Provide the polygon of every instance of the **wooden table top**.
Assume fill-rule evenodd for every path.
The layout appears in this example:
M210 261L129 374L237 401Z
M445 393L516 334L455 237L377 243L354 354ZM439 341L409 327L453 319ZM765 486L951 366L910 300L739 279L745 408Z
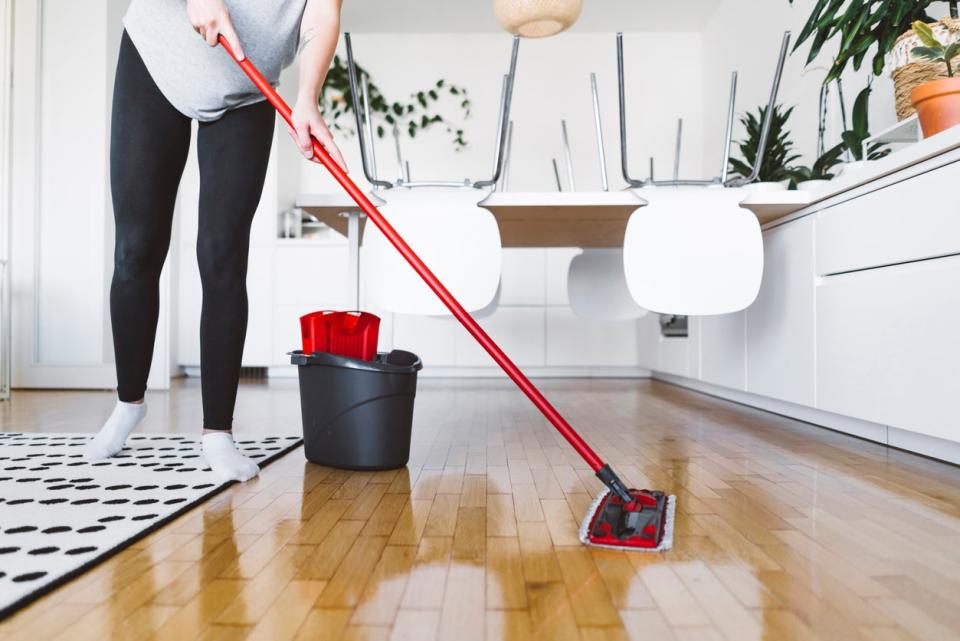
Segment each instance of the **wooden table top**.
M478 204L492 212L499 224L503 247L566 247L609 248L622 246L627 222L631 214L646 203L634 190L609 192L494 192ZM755 214L762 225L805 208L812 200L811 193L799 191L775 191L750 194L741 205ZM356 205L345 193L301 194L296 201L297 205L341 234L347 235L347 220L341 213L359 210Z
M636 209L644 205L644 201L629 191L614 192L492 192L480 205L493 213L499 224L503 247L622 247L627 220ZM297 205L340 233L346 235L348 222L340 213L359 209L346 194L302 194L297 199Z

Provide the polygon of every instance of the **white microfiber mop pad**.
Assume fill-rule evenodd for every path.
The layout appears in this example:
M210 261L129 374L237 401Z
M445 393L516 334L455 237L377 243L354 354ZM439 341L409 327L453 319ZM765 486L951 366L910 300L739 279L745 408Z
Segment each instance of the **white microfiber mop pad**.
M609 489L605 489L600 492L592 503L579 529L579 538L581 542L589 546L614 550L637 552L663 552L672 548L676 500L675 495L668 495L665 511L665 518L663 538L657 546L652 548L607 545L595 543L589 540L589 532L591 523L598 509L606 497L610 493Z

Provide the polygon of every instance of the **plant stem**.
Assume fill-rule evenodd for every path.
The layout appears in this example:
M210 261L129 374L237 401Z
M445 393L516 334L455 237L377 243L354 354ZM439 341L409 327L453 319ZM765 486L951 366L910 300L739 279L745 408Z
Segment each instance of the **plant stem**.
M944 60L946 64L947 73L948 77L953 77L954 75L950 60L945 57Z

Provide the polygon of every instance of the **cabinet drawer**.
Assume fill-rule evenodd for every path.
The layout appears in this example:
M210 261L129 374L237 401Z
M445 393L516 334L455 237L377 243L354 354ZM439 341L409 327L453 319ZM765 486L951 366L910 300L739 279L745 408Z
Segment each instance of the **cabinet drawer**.
M957 184L960 179L960 163L953 163L818 212L816 226L817 272L824 275L960 253L960 201L957 197Z
M949 440L960 441L960 414L957 410L960 397L960 291L960 257L950 257L825 278L817 288L817 405L820 409Z

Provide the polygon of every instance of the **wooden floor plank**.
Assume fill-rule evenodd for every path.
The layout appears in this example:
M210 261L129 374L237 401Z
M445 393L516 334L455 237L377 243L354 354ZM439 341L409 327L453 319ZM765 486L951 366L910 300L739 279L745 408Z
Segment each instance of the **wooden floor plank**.
M0 640L146 638L174 641L264 639L523 641L527 639L601 641L652 639L686 641L916 641L960 639L960 469L659 383L634 380L543 380L551 400L632 486L659 488L677 495L674 549L665 553L638 553L583 547L577 538L578 525L601 486L592 471L506 381L424 379L418 391L410 464L401 470L355 472L307 464L298 449L267 467L255 482L236 484L0 624ZM81 431L96 425L113 400L104 392L15 392L13 402L0 404L0 429L7 431ZM273 380L241 387L238 433L278 434L276 425L299 425L296 381ZM196 380L188 379L167 392L147 392L153 405L143 430L181 433L194 431L201 400Z

